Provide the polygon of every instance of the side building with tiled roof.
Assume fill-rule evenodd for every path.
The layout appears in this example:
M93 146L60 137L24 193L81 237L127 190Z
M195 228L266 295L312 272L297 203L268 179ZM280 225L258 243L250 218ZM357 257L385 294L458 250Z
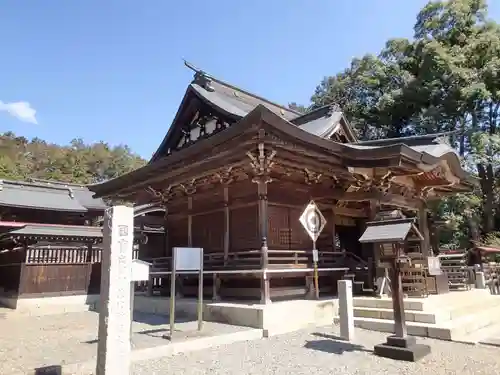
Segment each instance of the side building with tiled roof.
M0 304L12 307L21 305L31 298L50 297L44 301L56 297L80 296L82 304L97 299L100 285L101 262L102 220L104 211L108 206L102 198L95 198L87 186L56 181L30 179L25 181L0 180ZM144 206L136 206L134 257L149 258L162 256L164 242L163 212Z
M93 193L85 186L61 182L32 179L25 181L0 180L0 304L14 307L30 298L45 296L56 296L98 294L100 281L100 244L102 240L102 232L99 222L107 206L103 199L93 197Z

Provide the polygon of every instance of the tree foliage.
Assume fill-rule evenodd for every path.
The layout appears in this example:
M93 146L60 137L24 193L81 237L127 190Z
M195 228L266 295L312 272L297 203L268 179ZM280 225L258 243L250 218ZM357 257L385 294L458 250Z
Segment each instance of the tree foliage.
M325 77L317 87L311 99L313 108L334 102L342 107L361 139L389 138L454 130L460 131L450 137L450 144L456 148L470 172L476 174L480 182L480 188L474 192L444 200L433 207L434 218L447 220L454 230L443 235L450 246L466 246L471 238L477 240L483 235L500 230L500 132L498 128L500 123L500 25L488 18L488 8L485 0L451 0L447 1L431 1L417 14L413 39L390 39L379 54L355 58L347 69L330 77Z
M29 140L21 136L17 136L11 132L0 134L0 179L24 180L31 178L37 178L83 184L89 184L103 181L131 171L144 165L146 161L131 152L128 147L122 145L113 147L103 142L91 144L86 144L80 139L74 139L69 145L63 146L49 143L37 138Z

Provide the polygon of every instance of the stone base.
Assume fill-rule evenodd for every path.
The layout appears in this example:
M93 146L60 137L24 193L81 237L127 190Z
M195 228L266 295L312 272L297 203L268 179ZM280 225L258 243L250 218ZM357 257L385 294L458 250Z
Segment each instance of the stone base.
M12 297L0 296L0 306L5 306L11 309L12 314L17 316L22 315L40 316L65 313L74 312L80 312L94 310L99 300L99 295L93 295L81 294L79 295L65 295L57 296L45 295L26 297Z
M427 355L431 352L430 346L427 345L417 344L415 338L411 336L405 337L389 336L386 343L381 344L374 346L374 353L379 356L396 360L415 362Z
M275 302L266 305L243 302L204 302L203 321L215 322L261 329L265 337L291 332L305 328L311 325L322 326L332 324L338 312L338 299L333 299L283 301ZM135 310L143 312L165 315L169 314L169 298L157 297L148 297L136 295L135 300ZM176 301L176 316L180 317L182 315L196 319L197 313L197 300L183 298Z

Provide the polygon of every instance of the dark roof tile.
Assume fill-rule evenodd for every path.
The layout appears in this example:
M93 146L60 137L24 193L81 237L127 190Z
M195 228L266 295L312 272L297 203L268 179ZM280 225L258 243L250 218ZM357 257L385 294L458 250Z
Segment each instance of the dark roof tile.
M89 209L99 210L103 210L107 207L102 199L93 198L93 193L87 187L80 185L68 184L61 182L48 181L31 179L30 182L1 180L0 185L0 206L26 208L60 211L75 212L85 212Z
M102 227L86 226L54 225L33 224L26 224L24 227L12 230L1 235L4 237L21 236L35 236L58 237L67 237L90 238L102 238Z

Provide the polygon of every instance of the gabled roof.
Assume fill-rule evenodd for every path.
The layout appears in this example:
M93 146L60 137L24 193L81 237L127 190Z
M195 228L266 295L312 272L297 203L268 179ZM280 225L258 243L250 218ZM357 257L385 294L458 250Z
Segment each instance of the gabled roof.
M93 197L93 193L85 186L60 182L31 179L28 181L20 181L0 180L0 206L22 208L57 211L83 213L89 210L103 210L107 207L102 199Z
M398 219L385 220L368 222L365 231L359 239L359 243L388 243L403 242L409 237L410 231L414 232L415 236L421 239L422 236L414 224L415 220L414 218L400 218Z
M259 105L266 107L270 111L310 133L322 137L327 138L335 132L341 129L351 143L357 141L356 135L341 112L332 105L325 106L304 114L273 102L223 81L187 63L185 64L195 72L193 80L188 87L175 117L167 133L159 147L151 159L150 163L166 155L168 149L172 149L173 145L172 140L180 131L179 127L185 126L187 121L184 116L191 109L193 100L198 100L212 108L217 112L225 116L233 121L237 121L246 116Z
M331 138L333 134L340 132L345 135L347 143L358 142L357 137L351 126L349 124L342 111L334 104L330 104L316 109L291 120L290 122L298 126L303 130L322 138Z

